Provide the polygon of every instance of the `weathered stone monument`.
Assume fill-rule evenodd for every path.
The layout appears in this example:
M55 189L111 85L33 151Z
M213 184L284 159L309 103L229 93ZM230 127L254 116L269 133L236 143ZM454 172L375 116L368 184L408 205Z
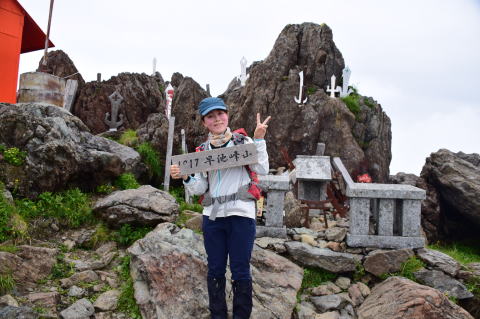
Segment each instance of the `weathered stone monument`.
M283 219L284 215L284 201L286 192L290 189L290 185L288 175L282 175L278 176L274 175L259 176L259 185L266 193L266 203L265 226L257 225L257 230L256 237L275 237L286 238L287 234Z
M241 70L241 74L239 77L240 83L241 81L241 86L244 86L248 77L247 72L246 74L246 69L247 61L245 57L242 57L241 61L240 59Z
M403 248L417 248L424 247L425 241L420 232L421 228L421 202L426 196L425 190L410 185L394 184L354 183L339 157L333 159L334 167L341 172L346 184L346 193L350 203L350 228L347 238L347 245L354 247Z
M109 131L116 131L118 127L122 125L123 123L123 114L122 114L118 114L120 105L123 100L123 98L118 91L113 92L109 97L109 101L110 100L112 105L111 110L111 116L109 112L108 111L105 115L105 119L104 120L105 124L109 127ZM118 115L119 115L120 119L118 122L117 119ZM108 119L110 116L110 120Z
M345 97L352 93L354 91L348 86L351 73L351 71L347 65L342 71L343 83L342 87L340 89L340 97Z

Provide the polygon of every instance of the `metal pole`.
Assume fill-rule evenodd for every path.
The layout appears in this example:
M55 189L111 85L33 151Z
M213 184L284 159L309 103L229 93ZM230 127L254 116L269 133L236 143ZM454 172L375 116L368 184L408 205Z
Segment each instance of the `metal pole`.
M45 46L44 57L42 63L45 67L47 64L47 54L49 43L49 36L50 32L51 20L53 8L54 0L51 0L50 3L49 15L48 22L47 33L45 41Z

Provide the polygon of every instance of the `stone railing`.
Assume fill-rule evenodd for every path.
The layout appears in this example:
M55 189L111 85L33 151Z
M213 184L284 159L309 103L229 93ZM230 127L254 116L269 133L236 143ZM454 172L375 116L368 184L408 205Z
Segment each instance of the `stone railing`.
M406 248L417 248L424 247L425 241L421 234L421 202L426 196L425 190L409 185L391 184L357 183L353 181L340 159L336 156L333 160L333 166L341 173L346 185L346 195L349 199L350 207L350 229L347 238L347 244L352 247Z

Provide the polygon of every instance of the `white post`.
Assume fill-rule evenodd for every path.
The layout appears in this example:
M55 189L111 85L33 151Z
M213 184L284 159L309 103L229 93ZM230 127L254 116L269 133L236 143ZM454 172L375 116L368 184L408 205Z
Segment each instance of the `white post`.
M303 80L304 80L303 75L303 71L299 72L300 83L299 88L299 94L298 98L296 97L294 97L295 102L301 105L302 104L306 103L306 102L308 98L304 98L306 99L302 101L302 96Z
M170 174L170 169L172 153L173 141L174 128L175 120L175 116L174 118L173 116L169 118L169 124L168 137L167 144L165 168L164 185L164 191L168 192L169 188Z
M248 77L248 75L246 73L246 69L247 61L245 57L242 57L241 61L240 59L241 70L241 74L239 78L241 82L241 86L244 86Z
M152 76L155 76L156 74L156 62L157 62L156 58L153 58L153 71Z
M165 91L166 102L165 113L166 117L169 118L170 118L171 114L171 108L174 95L174 90L173 86L169 83Z
M181 138L182 152L183 154L187 154L188 152L186 144L185 135L185 130L183 129L181 129ZM184 189L185 195L185 201L190 204L192 203L191 197L189 193L187 188Z

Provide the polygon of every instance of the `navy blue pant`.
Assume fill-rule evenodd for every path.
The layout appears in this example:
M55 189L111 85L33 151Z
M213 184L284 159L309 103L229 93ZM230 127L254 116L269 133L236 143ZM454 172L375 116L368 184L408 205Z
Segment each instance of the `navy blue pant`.
M219 278L225 275L228 256L230 259L230 268L233 280L251 280L250 266L250 262L256 231L256 221L252 218L237 216L219 217L214 221L209 220L208 216L203 216L203 223L202 227L204 239L204 243L207 254L208 266L208 276Z

